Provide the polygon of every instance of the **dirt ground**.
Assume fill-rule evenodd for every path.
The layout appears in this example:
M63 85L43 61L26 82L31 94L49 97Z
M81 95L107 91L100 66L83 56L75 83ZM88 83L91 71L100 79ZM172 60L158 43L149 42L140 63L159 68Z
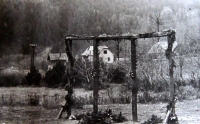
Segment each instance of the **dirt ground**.
M1 107L0 114L0 124L45 124L43 123L52 124L75 124L78 122L64 119L65 115L66 114L64 114L62 119L58 120L56 117L59 111L58 109L45 109L41 107ZM200 111L200 99L195 99L197 100L190 100L178 101L176 105L176 113L178 117L179 121L180 124L195 124L200 123L200 117L199 119ZM165 112L167 103L160 103L156 104L138 104L138 122L133 122L136 123L141 123L150 118L152 114L154 114L163 119L164 119L166 114ZM101 105L100 104L99 109L103 109L103 110L110 106L112 108L115 110L114 113L119 113L120 111L126 116L129 121L127 122L122 123L125 124L132 124L131 117L131 104L126 105L124 104L113 104L111 105ZM72 110L72 114L83 113L83 112L92 111L92 105L88 105L83 107L85 108L80 110L76 109Z

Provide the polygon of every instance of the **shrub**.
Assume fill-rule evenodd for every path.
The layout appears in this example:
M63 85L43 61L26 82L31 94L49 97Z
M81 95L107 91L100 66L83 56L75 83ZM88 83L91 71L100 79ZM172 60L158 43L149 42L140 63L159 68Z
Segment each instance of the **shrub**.
M179 87L178 92L178 96L179 100L188 99L194 99L195 97L195 100L198 96L198 89L196 89L192 86L190 85L185 86L183 87L184 86Z
M140 79L139 82L140 86L139 84L139 89L142 91L148 91L153 89L154 88L154 84L150 82L148 78L143 78L145 79Z
M161 80L154 83L153 91L157 92L158 93L163 91L167 91L168 87L169 87L167 81L163 80Z
M199 85L199 80L192 79L191 78L190 83L194 88L199 88L200 86L199 87L200 83Z
M39 73L39 71L34 65L33 71L28 73L25 77L28 83L28 86L34 85L35 86L39 86L40 84L40 82L42 78L41 73Z
M65 68L66 68L63 62L60 61L54 65L52 70L48 70L45 75L45 81L47 86L50 87L58 87L60 84L63 85L65 84L62 84L62 82L66 82L63 80L66 80L67 75L65 75Z
M182 86L186 86L186 82L183 80L179 80L175 81L176 86L178 87Z
M114 71L113 76L111 82L117 83L121 83L125 81L126 73L125 69L121 67L118 68Z
M23 80L24 80L24 76L20 74L16 74L12 73L14 74L6 74L0 75L0 86L3 87L13 87L21 85Z
M139 90L144 91L153 91L157 93L164 91L166 91L168 87L168 85L167 81L163 80L155 80L151 82L150 82L149 78L143 78L145 79L140 79L138 80L139 84L138 82L139 86Z

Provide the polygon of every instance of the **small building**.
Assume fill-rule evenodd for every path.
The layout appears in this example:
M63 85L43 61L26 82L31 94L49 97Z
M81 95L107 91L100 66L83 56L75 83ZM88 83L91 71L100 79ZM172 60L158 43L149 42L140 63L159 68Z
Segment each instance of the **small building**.
M65 65L68 61L68 58L66 53L51 53L49 54L48 55L47 60L49 60L48 70L53 68L53 64L54 65L58 62L60 61L64 63Z
M99 56L100 60L106 63L113 63L114 61L114 54L109 50L107 46L99 46L98 48L99 52ZM84 59L82 60L87 59L91 62L93 61L93 46L89 46L82 54L82 59Z

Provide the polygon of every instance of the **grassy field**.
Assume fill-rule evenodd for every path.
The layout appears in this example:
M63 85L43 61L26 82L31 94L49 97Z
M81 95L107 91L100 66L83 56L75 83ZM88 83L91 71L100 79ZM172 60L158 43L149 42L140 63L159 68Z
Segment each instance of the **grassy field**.
M58 114L60 106L60 104L64 99L64 95L68 93L62 89L52 89L43 87L41 88L34 88L15 87L11 88L0 88L0 104L2 100L2 95L9 96L8 100L11 100L12 104L6 103L8 104L1 104L0 117L0 123L11 124L41 124L45 123L52 124L63 124L61 123L74 124L78 121L71 121L64 119L57 120L56 118ZM182 124L186 124L190 123L193 124L200 123L200 119L198 118L200 109L200 98L195 96L200 92L190 87L184 87L185 94L181 95L184 95L186 100L181 99L177 102L176 107L176 114L178 115L179 123ZM156 103L142 104L138 103L138 123L141 123L145 121L150 118L153 113L164 120L166 113L166 108L167 102L158 102ZM99 105L99 110L103 109L104 110L110 107L115 111L113 112L117 114L121 111L126 117L129 121L125 122L124 124L132 123L131 110L131 104L107 104L105 105ZM23 102L23 98L31 94L36 94L40 96L40 104L37 106L30 106L26 104L18 104L19 101ZM99 95L102 96L109 97L108 93L113 98L119 96L120 90L120 86L115 85L109 90L103 90L99 91ZM76 108L72 110L72 114L79 114L93 111L92 110L92 104L82 106L84 107L79 109ZM74 93L76 97L87 97L92 95L92 91L86 91L83 89L74 89ZM47 96L49 101L44 104L43 96ZM155 98L163 97L162 94L158 94ZM56 93L59 97L57 101L55 99ZM24 102L27 102L26 99L24 99ZM64 113L63 117L67 116ZM149 93L155 95L155 93ZM4 96L4 102L6 99Z
M78 122L76 121L72 121L64 119L65 115L63 115L63 118L59 120L56 117L59 111L59 109L45 109L41 107L2 107L0 113L0 123L13 124L41 124L45 123L50 124L75 124ZM199 113L200 109L200 99L196 99L198 100L185 100L181 102L177 102L176 107L176 113L178 117L179 121L180 124L195 124L200 123ZM166 108L167 103L158 103L156 104L138 104L138 122L136 123L141 123L150 118L153 113L164 120ZM120 111L126 116L129 121L122 123L125 124L132 124L131 117L131 104L111 104L109 105L101 105L100 104L99 109L105 109L108 107L110 107L115 110L114 113L119 113ZM92 111L92 105L88 105L84 106L84 109L74 109L72 110L72 114L78 114L89 111Z

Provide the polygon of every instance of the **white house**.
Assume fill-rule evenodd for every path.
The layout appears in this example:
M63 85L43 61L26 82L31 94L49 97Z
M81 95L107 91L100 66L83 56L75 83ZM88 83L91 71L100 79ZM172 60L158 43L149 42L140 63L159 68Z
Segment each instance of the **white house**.
M109 50L107 46L99 46L98 48L99 52L99 56L100 60L106 63L113 63L114 61L114 54ZM90 62L93 61L93 46L89 46L82 54L82 59L83 59L87 58Z
M149 55L153 56L153 58L165 58L165 53L168 47L168 41L160 41L158 42L152 46L150 50L148 52ZM173 44L172 51L174 51L175 50L178 44L175 40Z

